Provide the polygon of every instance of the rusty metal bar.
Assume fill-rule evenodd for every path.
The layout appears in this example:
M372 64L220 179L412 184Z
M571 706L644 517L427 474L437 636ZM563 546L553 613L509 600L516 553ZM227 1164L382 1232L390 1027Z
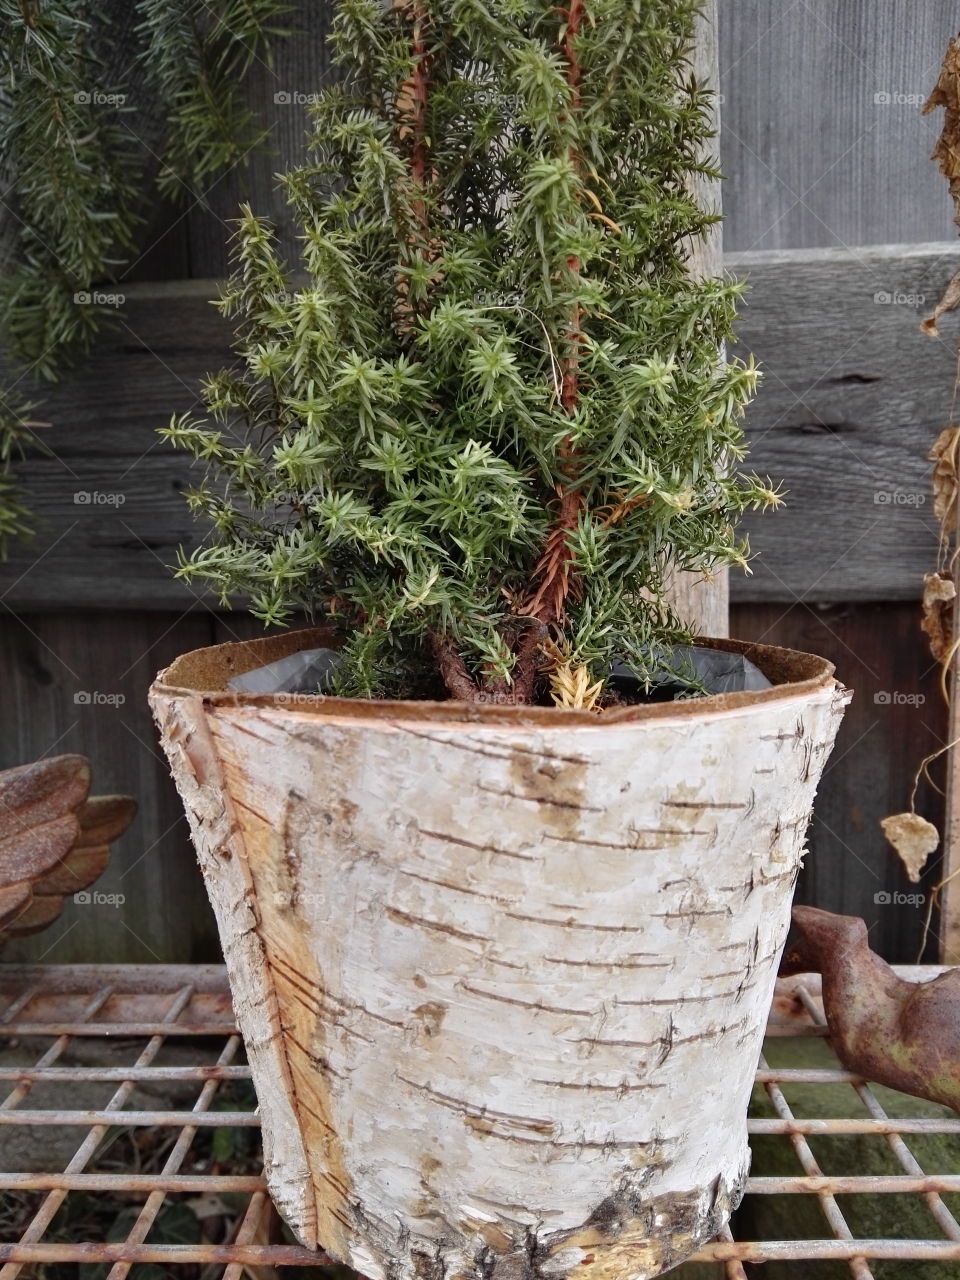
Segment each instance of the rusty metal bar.
M227 1244L173 1245L140 1245L127 1247L122 1243L74 1243L0 1244L0 1262L9 1260L11 1264L66 1262L127 1262L133 1263L149 1262L177 1265L192 1263L238 1263L245 1266L269 1265L304 1266L336 1266L335 1261L324 1254L296 1246L274 1246Z
M326 1254L313 1252L298 1246L224 1244L127 1246L119 1243L74 1243L0 1244L0 1260L15 1264L65 1262L148 1262L173 1264L202 1263L238 1263L242 1265L328 1266L337 1265ZM854 1240L832 1239L747 1242L717 1240L706 1246L691 1258L691 1262L847 1261L865 1258L873 1260L960 1261L960 1245L951 1241L872 1239Z
M174 1027L168 1027L162 1022L123 1022L85 1023L73 1021L44 1023L28 1022L12 1022L4 1026L5 1033L23 1038L37 1037L66 1036L107 1038L116 1037L129 1038L160 1037L214 1037L225 1038L236 1033L237 1029L233 1022L221 1023L200 1022L179 1024Z
M960 1175L926 1175L921 1172L920 1176L890 1175L838 1176L804 1176L762 1177L747 1179L745 1195L773 1195L796 1194L812 1195L883 1194L924 1194L937 1192L960 1193Z
M21 1238L21 1244L28 1245L37 1242L47 1229L66 1197L66 1189L54 1189L49 1192L43 1204ZM95 1152L109 1126L105 1124L91 1129L64 1171L68 1176L85 1167ZM162 1026L173 1024L190 1002L194 987L188 985L172 995L171 1002ZM153 1035L133 1066L149 1065L163 1044L164 1035ZM121 1109L134 1088L134 1080L127 1079L115 1092L108 1105L109 1109ZM15 1261L0 1269L0 1280L16 1280L21 1268Z
M836 1240L842 1243L853 1242L853 1236L832 1194L827 1190L816 1193L822 1211ZM822 1179L824 1176L803 1134L795 1130L785 1129L807 1177ZM795 1123L796 1119L778 1084L767 1083L764 1087L779 1118L783 1121ZM864 1254L859 1251L849 1257L848 1264L854 1280L874 1280L873 1274L867 1265ZM767 1064L761 1055L761 1066L766 1070Z
M851 1267L862 1260L960 1261L960 1245L950 1241L877 1239L825 1239L726 1243L716 1240L689 1259L696 1262L725 1261L733 1257L741 1261L758 1263L776 1261L846 1261ZM871 1274L867 1268L865 1274Z
M36 985L30 985L10 1004L0 1017L0 1023L7 1024L34 999L39 989Z
M771 1068L769 1069L758 1069L755 1079L757 1084L778 1083L811 1083L824 1084L847 1083L854 1084L862 1078L851 1072L826 1068L822 1069L790 1068Z
M21 1243L28 1244L39 1239L60 1207L64 1197L57 1192L49 1196L21 1238ZM85 1005L81 1016L93 1017L110 997L112 988L106 986L95 992ZM60 1035L39 1060L38 1066L52 1056L57 1057L69 1043L69 1037ZM15 1088L4 1102L14 1106L32 1087L32 1083L24 1083ZM9 1264L0 1269L0 1280L16 1280L21 1268L14 1264ZM11 1017L17 1006L16 1000L6 1014ZM4 1024L8 1028L12 1022L5 1019ZM37 993L35 987L31 995L31 1001ZM6 1108L2 1115L7 1115Z
M18 1173L0 1173L0 1190L127 1191L150 1193L160 1190L171 1193L220 1192L256 1192L264 1190L266 1185L262 1176L214 1174L186 1175L161 1173L144 1175L95 1173L57 1174ZM759 1177L748 1179L745 1189L746 1195L782 1195L899 1194L960 1193L960 1175L924 1175L917 1177L900 1175Z
M187 1124L214 1127L260 1127L260 1117L253 1111L234 1111L205 1115L170 1110L114 1112L110 1109L89 1111L51 1110L26 1110L22 1108L3 1118L3 1124L39 1126L45 1125L86 1127L107 1124L135 1127L180 1127ZM748 1132L753 1135L878 1135L887 1137L902 1134L923 1135L960 1133L960 1120L924 1118L895 1119L884 1116L852 1119L840 1118L754 1119L748 1122Z
M258 1192L265 1189L265 1182L262 1176L246 1175L142 1175L136 1174L76 1173L70 1171L59 1174L17 1172L0 1174L0 1190L52 1191L65 1193L69 1191L93 1191L114 1192L131 1191L148 1193L160 1189L172 1193Z
M885 1135L889 1146L908 1174L923 1181L923 1185L918 1189L934 1219L947 1238L956 1241L960 1241L960 1225L952 1213L942 1200L939 1193L947 1188L935 1185L936 1179L924 1174L921 1166L899 1134L891 1132ZM854 1086L862 1102L876 1118L886 1118L886 1114L868 1085L861 1083Z
M243 1220L235 1236L234 1247L242 1247L259 1243L255 1238L264 1229L274 1215L272 1204L266 1194L258 1193L252 1197ZM233 1261L224 1271L223 1280L244 1280L244 1265Z
M213 994L219 996L228 993L224 966L220 964L63 964L11 963L0 966L0 993L12 991L18 995L28 987L41 987L46 994L85 994L109 986L143 995L153 995L165 997L187 985L191 985L198 994Z
M789 1119L785 1117L777 1119L753 1119L748 1122L748 1131L755 1135L854 1135L863 1134L884 1136L901 1133L919 1135L960 1133L960 1119L915 1117L902 1119L888 1118L796 1118L791 1115Z
M130 1067L105 1067L41 1066L42 1059L33 1067L0 1067L0 1081L33 1082L40 1080L48 1082L60 1081L75 1082L121 1082L129 1078ZM233 1066L198 1065L186 1066L147 1067L136 1071L136 1082L194 1081L201 1082L209 1080L251 1080L250 1067L241 1065Z
M179 1127L188 1124L198 1127L260 1127L260 1117L250 1111L219 1112L215 1114L198 1114L168 1110L148 1111L113 1111L108 1109L95 1111L41 1110L20 1110L3 1117L4 1124L39 1126L47 1125L85 1127L101 1125L121 1125L125 1127ZM217 1084L216 1080L207 1083Z
M61 1034L41 1056L34 1068L41 1074L52 1069L52 1065L62 1054L69 1043L69 1037ZM34 1081L21 1078L16 1086L0 1104L0 1111L13 1111L28 1094ZM93 1017L107 1001L111 993L111 988L104 988L93 996L86 1004L82 1016ZM9 1123L11 1118L5 1115L4 1122Z
M150 1194L128 1235L126 1243L130 1247L142 1245L151 1229L164 1202L166 1194L164 1190L157 1189ZM167 1176L176 1175L197 1133L197 1121L182 1129L174 1146L164 1163L163 1174ZM219 1081L212 1080L205 1083L191 1113L199 1120L211 1118L206 1114L219 1086ZM217 1066L227 1066L236 1055L242 1045L239 1036L233 1036L228 1041L220 1055ZM116 1262L106 1280L125 1280L132 1264L128 1262Z
M960 1242L960 1225L938 1194L944 1187L934 1186L898 1132L891 1131L884 1134L890 1148L908 1175L923 1180L923 1185L918 1189L935 1221L948 1239ZM888 1117L875 1095L865 1081L855 1076L851 1082L860 1100L873 1119L887 1121ZM812 1022L816 1025L827 1025L827 1020L821 1006L815 1002L806 988L801 986L798 991L798 995Z
M748 1280L745 1270L741 1261L735 1258L728 1258L724 1264L724 1271L726 1280ZM734 1244L734 1239L728 1224L721 1230L719 1240L727 1244Z

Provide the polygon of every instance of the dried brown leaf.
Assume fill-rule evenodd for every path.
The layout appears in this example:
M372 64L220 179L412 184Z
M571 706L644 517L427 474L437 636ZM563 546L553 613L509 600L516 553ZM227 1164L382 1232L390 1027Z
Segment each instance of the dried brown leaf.
M921 629L928 637L931 653L936 661L942 662L948 654L952 644L953 626L953 602L956 596L956 586L950 577L937 573L924 574Z
M929 856L938 846L940 837L937 827L913 811L889 816L880 822L885 836L897 853L904 865L910 880L915 883L919 881L921 872Z
M928 456L935 465L933 471L934 513L947 535L951 533L957 523L958 459L960 452L960 427L950 426L941 431L933 445Z
M939 337L938 320L943 314L955 310L960 303L960 271L957 271L947 284L932 313L923 320L919 326L922 332L931 337Z
M942 106L945 112L943 127L931 157L939 163L941 172L948 180L951 194L957 210L955 220L960 226L960 39L951 39L944 57L938 81L923 108L924 115Z

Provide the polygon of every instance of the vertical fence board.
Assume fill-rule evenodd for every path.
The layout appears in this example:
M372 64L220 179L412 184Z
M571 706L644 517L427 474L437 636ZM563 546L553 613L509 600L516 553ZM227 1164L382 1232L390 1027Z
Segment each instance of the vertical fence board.
M726 249L739 251L945 240L956 234L941 180L928 159L940 125L935 116L921 117L920 105L933 86L948 39L957 32L960 14L953 0L890 0L869 4L859 0L738 0L721 7L722 155L727 178L724 189Z
M228 241L241 201L249 201L257 214L270 218L278 229L282 254L294 262L300 250L282 192L277 188L276 175L305 156L305 142L309 128L308 107L311 97L334 77L326 45L333 5L296 0L283 23L295 34L276 45L272 65L258 59L248 75L245 97L260 129L270 130L267 145L257 148L205 192L202 201L192 202L184 226L188 241L192 277L223 276L228 272Z
M815 609L805 605L734 605L730 633L736 637L818 652L833 661L842 682L855 691L820 786L797 900L832 911L863 916L870 928L871 946L892 962L915 963L918 957L923 929L923 904L895 900L897 895L927 895L939 876L939 854L932 859L919 884L910 884L894 851L887 844L878 825L883 817L908 809L913 776L922 759L943 745L948 721L939 688L938 669L919 630L919 604L899 603ZM916 810L943 830L943 798L924 780L918 789ZM943 787L943 760L930 769L939 786ZM936 936L927 945L926 960L937 962Z
M155 673L181 651L210 643L214 632L209 615L102 613L67 607L57 613L19 615L0 613L0 721L5 729L0 745L0 770L45 756L78 752L91 758L94 794L118 793L134 795L140 810L129 830L114 846L109 867L95 887L100 893L124 895L122 906L66 903L62 916L43 933L11 942L3 953L6 960L109 962L204 961L218 958L216 934L180 804L158 745L145 694Z

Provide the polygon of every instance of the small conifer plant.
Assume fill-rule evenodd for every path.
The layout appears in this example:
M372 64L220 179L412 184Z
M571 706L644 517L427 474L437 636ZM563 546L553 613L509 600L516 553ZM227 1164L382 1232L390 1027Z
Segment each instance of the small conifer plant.
M672 644L690 637L663 597L667 564L706 574L747 560L733 525L741 511L779 501L769 484L737 470L745 451L741 417L757 381L752 364L723 359L740 285L720 279L691 279L689 248L716 220L693 196L698 176L710 178L710 98L688 67L698 0L475 0L339 0L333 40L343 79L318 95L308 157L281 179L301 236L302 261L281 262L272 226L244 207L234 241L235 270L218 304L235 325L237 363L204 382L205 417L177 416L163 434L207 465L203 483L187 496L194 511L212 522L212 535L178 566L181 577L212 585L224 603L242 593L265 624L281 624L299 612L326 618L344 633L339 692L364 697L448 696L468 701L604 706L611 662L618 659L649 676Z

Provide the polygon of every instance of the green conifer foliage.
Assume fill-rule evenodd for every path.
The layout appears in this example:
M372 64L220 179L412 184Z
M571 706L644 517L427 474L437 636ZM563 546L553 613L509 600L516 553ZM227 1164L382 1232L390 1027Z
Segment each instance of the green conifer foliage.
M302 261L281 263L270 224L245 207L233 244L236 268L219 305L235 326L237 364L205 383L206 417L177 416L163 434L207 465L189 503L212 523L212 537L179 565L180 576L213 585L222 599L244 592L265 624L282 623L298 610L334 616L345 632L344 692L360 695L415 696L436 674L456 697L523 703L543 699L543 652L602 679L616 656L648 671L664 645L685 635L662 597L666 564L708 573L747 557L732 525L744 509L778 502L769 485L736 469L745 451L740 418L757 382L753 365L721 358L741 286L717 278L693 283L687 271L688 244L714 221L690 195L696 174L709 175L709 97L688 70L696 0L521 0L416 0L396 8L373 0L340 0L332 39L345 79L319 96L307 160L281 179L302 234Z

